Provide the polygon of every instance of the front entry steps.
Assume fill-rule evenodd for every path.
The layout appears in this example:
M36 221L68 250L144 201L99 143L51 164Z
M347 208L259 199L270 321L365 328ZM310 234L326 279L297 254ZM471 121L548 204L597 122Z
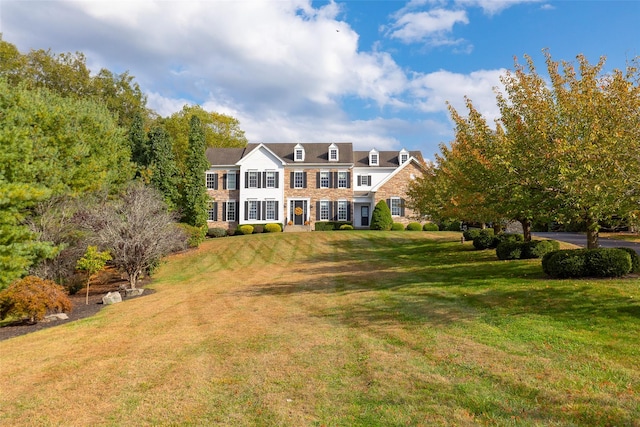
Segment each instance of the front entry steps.
M286 225L284 229L284 232L305 232L312 231L310 225Z

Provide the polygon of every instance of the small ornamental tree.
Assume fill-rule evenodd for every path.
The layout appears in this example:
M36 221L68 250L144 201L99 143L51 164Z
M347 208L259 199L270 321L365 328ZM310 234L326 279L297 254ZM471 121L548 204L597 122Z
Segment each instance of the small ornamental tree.
M86 285L86 304L89 305L89 289L91 278L97 273L103 269L107 261L112 259L108 251L99 252L96 246L88 246L87 250L84 256L77 261L76 267L78 270L87 272L88 274Z
M64 291L63 287L50 280L45 280L35 276L26 276L25 278L15 281L6 289L0 293L0 318L4 319L8 316L22 317L27 316L32 323L43 319L48 311L65 312L71 311L72 305Z
M391 212L385 200L380 200L376 205L372 213L372 217L371 222L370 229L375 230L390 230L392 226L393 222Z

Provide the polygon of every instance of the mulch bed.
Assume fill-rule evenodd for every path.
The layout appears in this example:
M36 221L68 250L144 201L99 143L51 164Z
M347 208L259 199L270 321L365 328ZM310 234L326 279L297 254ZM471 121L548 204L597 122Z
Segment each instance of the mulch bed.
M100 276L98 281L92 282L89 288L89 303L86 305L86 288L81 289L77 294L68 296L73 306L72 311L67 314L70 319L63 320L43 321L32 324L26 320L13 322L0 328L0 341L51 327L53 327L80 319L92 316L101 310L104 306L101 298L109 292L118 292L120 285L128 285L128 281L121 278L120 274L113 270L108 269ZM140 296L132 297L125 297L123 291L121 294L124 302L133 298L137 298L156 292L152 289L145 289L144 293ZM144 288L150 281L146 279L137 282L136 288Z

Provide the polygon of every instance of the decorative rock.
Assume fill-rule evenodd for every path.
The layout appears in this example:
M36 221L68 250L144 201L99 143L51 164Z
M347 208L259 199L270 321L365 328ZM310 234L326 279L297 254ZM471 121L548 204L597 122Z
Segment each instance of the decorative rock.
M143 291L144 293L144 288L136 288L134 289L125 289L125 295L126 297L130 297L142 295Z
M108 292L102 299L102 301L104 305L108 305L117 303L122 302L122 298L119 292Z
M55 314L50 314L45 316L44 321L46 322L60 320L66 320L69 318L67 314L65 313L53 313Z

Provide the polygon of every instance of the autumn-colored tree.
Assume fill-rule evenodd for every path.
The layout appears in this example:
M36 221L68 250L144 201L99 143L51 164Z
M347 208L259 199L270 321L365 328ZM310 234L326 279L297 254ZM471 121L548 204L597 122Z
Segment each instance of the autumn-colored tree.
M69 312L72 308L72 304L61 286L50 280L45 280L35 276L28 276L14 282L6 289L0 293L0 318L4 319L8 316L22 317L26 316L32 323L43 319L47 313L52 311L59 312Z
M89 305L89 290L91 279L99 272L104 269L106 262L112 259L108 251L99 252L97 246L88 246L86 253L77 261L76 268L87 273L86 290L86 304Z

